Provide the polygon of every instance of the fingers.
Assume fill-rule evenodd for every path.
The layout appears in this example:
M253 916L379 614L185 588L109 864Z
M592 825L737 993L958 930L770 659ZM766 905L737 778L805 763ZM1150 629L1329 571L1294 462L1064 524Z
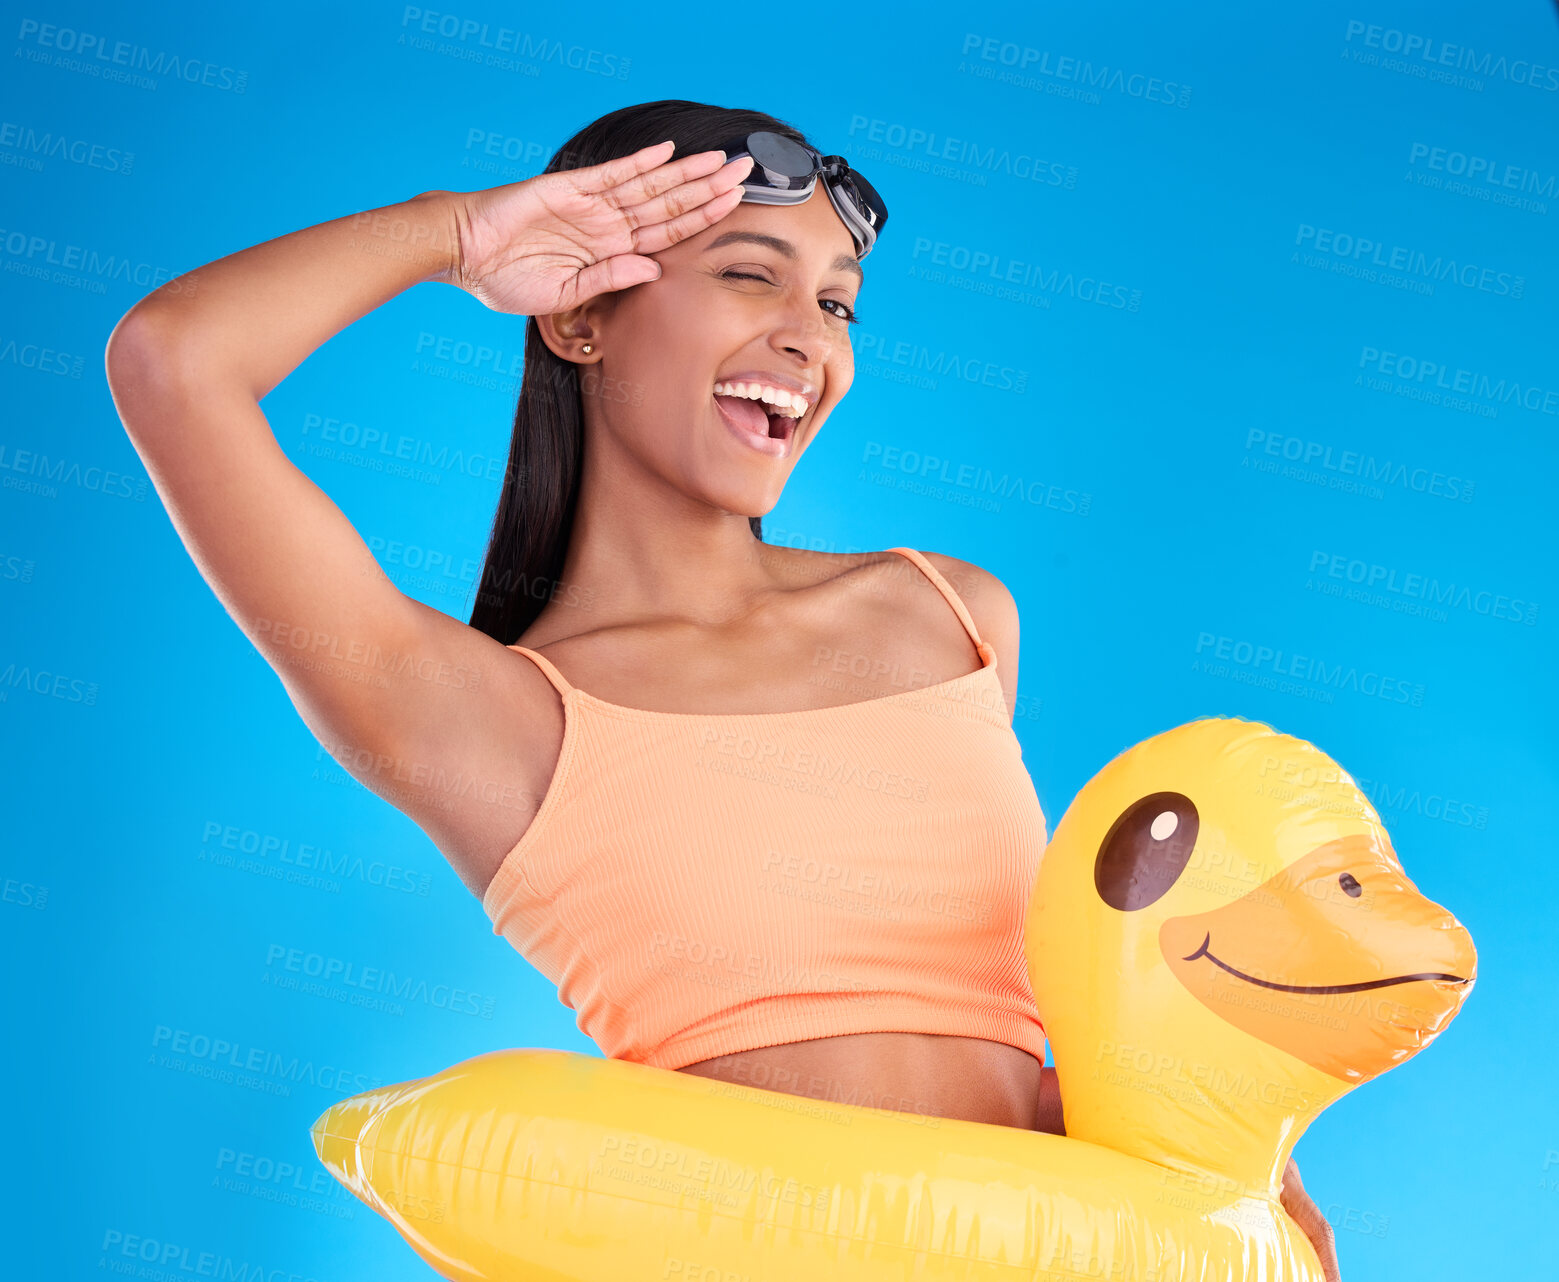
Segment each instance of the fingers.
M598 193L625 182L662 164L674 149L674 140L665 140L625 156L575 170L565 170L580 191ZM684 157L680 165L692 157Z
M661 196L621 211L629 220L635 253L653 254L703 230L730 212L742 199L741 183L752 169L752 157L743 157L725 164L710 177L685 183L666 192Z
M669 189L717 170L725 163L723 154L717 150L694 153L673 161L666 161L667 142L569 174L579 191L602 196L619 208L637 205Z
M1318 1222L1307 1234L1321 1264L1326 1282L1341 1282L1340 1267L1336 1251L1334 1229L1317 1211Z
M686 157L626 183L606 194L606 198L619 208L635 230L666 222L734 189L748 176L754 163L750 155L726 163L721 152L716 150ZM688 162L697 162L685 170L679 167Z
M1285 1208L1313 1247L1327 1282L1340 1282L1340 1268L1336 1251L1335 1231L1314 1203L1305 1197L1306 1208Z
M580 271L574 283L572 295L567 304L571 308L599 294L625 289L657 279L661 272L660 265L653 259L632 254L619 254L592 264Z
M726 190L747 176L754 162L750 156L727 162L723 151L713 150L684 157L622 184L608 196L620 208L638 213L641 221L662 220L665 215L657 210L676 197L686 202L674 212L681 213L696 195L705 199Z
M1320 1262L1327 1282L1340 1282L1340 1268L1336 1251L1334 1228L1304 1189L1297 1164L1290 1158L1285 1168L1281 1193L1281 1205L1310 1241Z
M597 198L620 211L627 222L635 254L651 254L704 229L740 203L741 193L731 194L751 171L754 162L750 156L727 162L719 149L690 154L672 162L663 161L668 143L663 142L602 164L560 173L577 193Z

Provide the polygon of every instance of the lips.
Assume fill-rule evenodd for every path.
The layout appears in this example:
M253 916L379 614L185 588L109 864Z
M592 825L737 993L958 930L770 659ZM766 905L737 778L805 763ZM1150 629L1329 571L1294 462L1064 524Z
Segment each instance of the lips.
M771 457L781 457L790 452L792 440L799 434L799 426L821 399L816 385L791 374L768 370L744 370L715 379L712 398L720 417L735 438ZM791 394L788 402L783 394L775 398L784 403L784 409L760 399L765 389ZM798 405L802 413L794 417L789 411ZM718 392L723 385L729 390L725 393Z
M790 375L767 370L749 370L723 376L714 380L717 386L722 383L754 383L786 390L804 399L809 409L817 404L818 393L814 384Z

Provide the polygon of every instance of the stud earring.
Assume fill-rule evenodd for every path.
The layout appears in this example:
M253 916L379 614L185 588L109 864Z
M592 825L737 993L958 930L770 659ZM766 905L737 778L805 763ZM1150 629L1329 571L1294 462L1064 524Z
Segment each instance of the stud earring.
M590 354L593 350L593 346L589 343L585 343L581 349L584 354Z

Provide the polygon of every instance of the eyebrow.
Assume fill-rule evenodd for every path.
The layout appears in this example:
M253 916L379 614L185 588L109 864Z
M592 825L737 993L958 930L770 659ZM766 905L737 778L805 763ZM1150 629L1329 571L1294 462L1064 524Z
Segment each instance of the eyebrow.
M751 242L773 250L793 262L799 256L797 248L792 242L775 236L754 232L733 230L721 235L707 246L705 252L709 252L729 244L741 242ZM830 270L852 272L859 282L864 284L864 271L858 259L848 253L840 253L830 265Z

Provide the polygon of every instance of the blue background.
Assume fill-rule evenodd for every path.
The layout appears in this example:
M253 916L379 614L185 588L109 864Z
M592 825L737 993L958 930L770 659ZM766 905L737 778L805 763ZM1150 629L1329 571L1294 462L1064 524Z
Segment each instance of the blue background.
M96 1277L124 1234L172 1245L181 1277L201 1251L311 1279L431 1276L388 1226L335 1185L314 1160L307 1125L335 1099L506 1045L593 1050L545 979L512 954L419 828L331 763L185 553L112 408L101 357L116 319L162 279L291 230L438 188L470 190L528 177L582 123L625 104L675 96L769 110L855 162L891 203L892 223L867 266L854 388L765 522L767 540L841 552L906 544L970 559L1004 578L1022 609L1020 740L1052 829L1081 785L1124 747L1201 715L1242 715L1319 744L1370 792L1413 879L1467 923L1480 949L1480 981L1463 1014L1430 1051L1331 1107L1298 1145L1307 1188L1335 1224L1347 1279L1530 1276L1559 1251L1559 1129L1553 1087L1555 463L1559 461L1559 72L1452 72L1386 51L1401 34L1554 68L1559 30L1552 5L1341 4L1172 11L1150 4L899 10L891 21L612 4L530 11L471 0L457 14L600 55L594 65L484 66L476 40L415 43L397 5L282 6L222 17L188 4L135 15L105 4L19 8L6 19L3 167L0 573L7 838L0 861L9 1159L0 1165L11 1277ZM446 287L406 292L330 340L264 402L279 442L346 512L405 591L465 619L499 484L452 468L401 478L314 451L329 418L504 457L524 325ZM474 995L467 1014L431 999L377 1012L279 986L281 949L388 968ZM30 21L212 66L211 84L163 73L117 82L49 44ZM322 886L290 881L276 851L224 863L226 830L240 842L328 848L363 869ZM1385 697L1313 673L1279 676L1262 648L1388 678ZM1074 96L1065 57L1124 71L1122 84ZM1454 260L1470 283L1378 267L1398 246L1412 261ZM81 467L31 489L21 450ZM500 352L483 360L428 358L430 337ZM217 1075L253 1054L317 1069ZM58 269L71 245L134 268ZM1421 600L1410 575L1468 591L1438 608ZM1035 269L1020 298L997 294L1013 261ZM1022 478L994 503L961 476ZM75 159L34 150L43 134L86 143ZM1517 187L1455 176L1470 157ZM1350 574L1389 577L1364 597Z

